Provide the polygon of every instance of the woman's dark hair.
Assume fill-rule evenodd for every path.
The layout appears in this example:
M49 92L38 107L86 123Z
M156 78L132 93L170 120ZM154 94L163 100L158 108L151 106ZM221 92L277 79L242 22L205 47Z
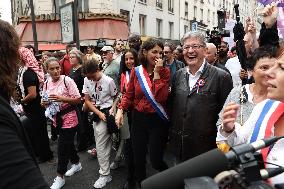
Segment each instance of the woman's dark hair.
M183 53L183 48L180 46L176 47L175 51L176 49L179 53Z
M164 47L163 43L160 40L152 38L150 38L143 43L138 56L139 62L141 64L145 67L147 66L147 58L144 56L143 51L146 50L146 51L150 50L156 46L157 45L163 49Z
M169 42L166 42L164 46L165 47L169 47L172 53L176 48L176 47L173 43Z
M18 51L20 46L20 40L15 30L12 25L11 26L8 22L1 20L0 21L0 42L1 40L0 49L0 85L1 91L9 98L15 94L16 80L17 73L20 61L20 56Z
M81 70L82 68L82 74L84 75L94 73L100 70L99 66L99 62L95 59L90 59L92 60L88 60L83 64Z
M237 47L235 46L233 46L230 51L232 52L237 50Z
M33 49L33 53L35 56L35 50L34 46L30 45L25 45L24 47L28 49Z
M134 67L138 66L139 64L138 59L138 55L137 51L133 48L130 49L125 51L121 58L121 73L123 73L127 71L131 71L127 68L125 61L125 54L129 52L130 53L133 55L134 59Z
M247 69L249 70L253 70L256 64L260 59L265 58L272 58L276 56L276 51L277 51L276 47L270 46L262 46L256 49L255 50L250 58L248 59L247 64Z
M282 56L284 52L284 39L282 38L280 38L279 41L279 46L276 53L276 57L278 58Z

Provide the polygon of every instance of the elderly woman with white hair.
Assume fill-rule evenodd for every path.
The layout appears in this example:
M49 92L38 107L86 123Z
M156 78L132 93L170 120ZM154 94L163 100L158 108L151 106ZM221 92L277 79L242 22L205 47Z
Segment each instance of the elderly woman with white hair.
M90 146L92 143L93 135L93 131L92 127L87 127L89 126L88 119L88 112L83 110L82 111L83 103L83 99L84 95L82 92L83 87L84 83L84 77L82 74L82 66L85 56L81 51L77 49L74 49L70 51L69 55L71 67L69 75L74 81L76 84L79 91L81 95L82 100L80 104L78 106L79 115L81 115L80 123L77 132L77 151L85 151L89 145Z

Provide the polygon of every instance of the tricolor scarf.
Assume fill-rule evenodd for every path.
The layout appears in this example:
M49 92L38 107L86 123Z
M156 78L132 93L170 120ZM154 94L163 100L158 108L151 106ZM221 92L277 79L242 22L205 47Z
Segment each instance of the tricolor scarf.
M152 88L152 82L151 82L148 74L146 69L141 65L135 68L135 72L137 76L140 86L144 94L155 110L158 114L163 120L168 121L169 119L166 112L160 103L158 103L155 99L153 94L151 90Z
M255 125L250 141L250 143L257 141L255 140L260 140L264 138L268 138L274 135L272 130L275 124L278 120L284 113L284 103L277 101L269 100L268 99L263 107L259 117ZM261 151L264 161L266 161L268 155L272 147L268 147L261 150Z

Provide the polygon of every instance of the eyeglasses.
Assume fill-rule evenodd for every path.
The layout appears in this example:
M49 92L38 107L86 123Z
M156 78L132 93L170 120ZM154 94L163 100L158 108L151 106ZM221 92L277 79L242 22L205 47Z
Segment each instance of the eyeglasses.
M102 54L106 54L111 51L102 51Z
M203 48L206 46L202 45L195 44L193 45L187 45L183 46L183 50L187 50L187 51L191 48L194 50L198 50L199 48Z

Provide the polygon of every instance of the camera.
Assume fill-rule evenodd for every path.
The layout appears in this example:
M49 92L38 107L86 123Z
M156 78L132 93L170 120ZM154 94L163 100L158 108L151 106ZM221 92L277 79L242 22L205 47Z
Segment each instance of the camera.
M218 10L217 12L218 18L218 26L216 27L214 27L212 31L208 30L206 32L208 40L209 43L213 43L217 48L220 46L222 38L225 37L230 37L230 32L227 30L225 30L225 20L226 12L222 10Z
M214 27L214 29L212 31L208 30L207 29L206 33L208 40L209 43L213 43L218 49L221 44L222 38L225 37L230 37L230 32L227 30L219 30L218 27Z

